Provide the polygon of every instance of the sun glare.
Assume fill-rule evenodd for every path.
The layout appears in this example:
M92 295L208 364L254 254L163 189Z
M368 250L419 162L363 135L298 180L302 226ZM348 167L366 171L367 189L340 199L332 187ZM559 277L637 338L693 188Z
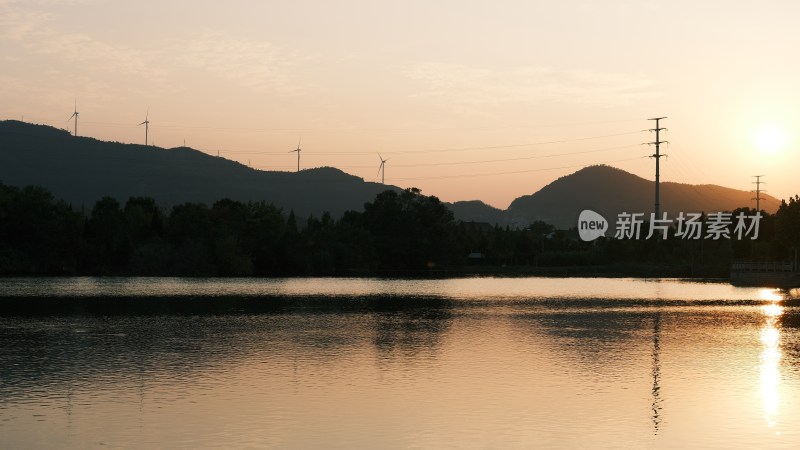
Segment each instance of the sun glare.
M788 139L785 131L779 127L772 124L766 124L757 129L754 135L754 142L756 146L762 153L769 154L774 154L780 152L786 145Z

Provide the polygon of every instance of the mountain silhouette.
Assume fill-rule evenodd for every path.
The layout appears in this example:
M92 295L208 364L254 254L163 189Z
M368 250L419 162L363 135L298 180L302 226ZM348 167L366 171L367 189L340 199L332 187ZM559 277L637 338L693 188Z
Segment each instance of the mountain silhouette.
M514 200L504 214L505 223L524 227L537 219L552 224L559 228L570 228L576 225L579 213L586 208L602 214L611 222L619 212L645 213L647 218L654 210L654 182L610 166L598 165L584 168L572 174L560 178L533 194L520 197ZM679 212L689 213L729 211L742 207L755 207L751 192L712 185L695 185L670 182L661 182L660 187L660 210L668 212L668 218L675 218ZM767 212L775 212L781 203L773 197L763 194L760 207Z
M458 201L448 205L457 220L461 220L467 222L482 222L492 224L505 224L507 221L505 215L505 211L494 207L478 200L472 200L468 201Z
M167 207L186 202L201 202L209 205L224 197L240 201L265 201L288 211L293 210L298 217L319 216L326 211L336 218L349 210L362 211L364 203L373 201L377 194L388 189L401 190L397 187L369 182L335 168L327 167L291 172L256 170L237 162L186 147L167 149L151 146L102 141L87 137L73 137L69 132L52 127L9 120L0 122L0 182L14 186L40 185L75 206L90 208L103 196L112 196L123 202L132 196L148 196ZM580 210L591 209L612 220L620 211L652 213L654 200L654 182L609 166L600 165L587 167L556 180L535 193L516 198L505 211L476 200L456 202L448 205L458 220L524 227L538 219L564 229L575 226ZM661 209L674 217L677 213L730 211L738 207L753 206L752 193L713 185L695 185L666 182L661 184ZM760 207L769 212L777 211L780 201L765 194Z
M167 149L151 146L102 141L86 137L74 137L64 130L16 121L1 121L0 126L0 180L9 185L38 185L46 188L75 207L84 206L90 209L102 196L112 196L123 202L132 196L146 196L154 198L165 207L187 202L201 202L209 205L224 197L242 201L267 201L287 211L293 210L298 217L319 216L326 210L336 217L348 210L362 210L365 202L373 201L377 194L388 189L400 188L370 182L330 167L303 170L299 172L287 172L255 170L240 163L185 147Z

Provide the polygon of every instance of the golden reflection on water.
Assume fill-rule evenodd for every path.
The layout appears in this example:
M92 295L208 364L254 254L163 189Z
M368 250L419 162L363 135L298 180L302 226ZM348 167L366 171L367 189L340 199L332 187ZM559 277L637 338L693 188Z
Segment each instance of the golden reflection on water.
M652 406L651 404L653 429L656 436L659 432L660 426L662 420L661 417L662 403L660 382L661 378L660 347L661 314L659 313L654 320L653 341L652 360L653 358L652 371L652 377L653 381L652 388Z
M780 365L781 354L780 345L781 336L777 323L784 311L783 307L778 303L781 299L779 291L771 289L761 289L760 298L772 302L762 306L761 310L767 320L760 333L760 340L763 346L760 358L760 389L763 403L764 417L769 427L776 427L776 418L779 413L781 376Z

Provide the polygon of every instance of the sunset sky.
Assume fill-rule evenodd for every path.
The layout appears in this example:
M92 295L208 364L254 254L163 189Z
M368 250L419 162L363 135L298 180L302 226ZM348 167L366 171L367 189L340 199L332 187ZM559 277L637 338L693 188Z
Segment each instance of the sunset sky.
M144 143L142 123L149 108L150 138L159 147L189 146L266 170L296 170L294 149L302 137L301 168L334 166L370 181L378 181L379 152L386 160L386 183L416 188L447 201L480 199L498 208L586 165L606 163L653 180L652 148L640 144L653 141L648 118L667 115L662 180L750 189L753 175L765 175L767 192L781 199L800 193L798 180L800 115L800 33L796 32L800 3L791 1L481 1L457 0L387 2L383 1L112 1L0 0L0 118L47 124L72 131L73 102L77 97L78 134L105 140Z

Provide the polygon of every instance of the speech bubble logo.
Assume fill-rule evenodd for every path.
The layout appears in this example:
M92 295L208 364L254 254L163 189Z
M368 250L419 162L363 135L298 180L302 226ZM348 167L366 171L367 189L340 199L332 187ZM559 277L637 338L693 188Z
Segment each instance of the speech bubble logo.
M608 231L608 222L603 216L591 210L584 210L579 214L578 225L578 229L580 237L583 241L592 241L602 236Z

